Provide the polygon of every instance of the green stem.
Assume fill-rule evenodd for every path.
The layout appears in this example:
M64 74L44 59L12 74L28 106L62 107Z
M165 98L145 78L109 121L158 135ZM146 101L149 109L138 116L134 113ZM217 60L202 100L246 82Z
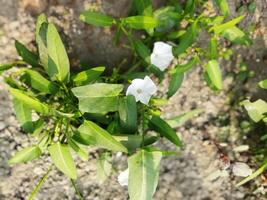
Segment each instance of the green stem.
M48 176L51 170L52 170L52 166L54 165L51 165L48 169L47 171L42 177L34 189L31 193L29 197L28 196L28 200L33 200L33 199L41 187L44 182Z
M78 188L75 183L73 179L71 179L71 182L74 188L76 193L78 196L80 200L84 200L84 199Z

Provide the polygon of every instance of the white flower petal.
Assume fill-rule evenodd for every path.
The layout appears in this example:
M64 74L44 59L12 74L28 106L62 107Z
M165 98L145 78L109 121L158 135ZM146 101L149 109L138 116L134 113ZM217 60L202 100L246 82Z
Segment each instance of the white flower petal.
M246 177L252 174L252 170L251 169L247 164L241 162L237 162L233 164L233 173L235 176Z
M155 65L157 67L162 71L164 71L171 63L174 58L172 51L172 46L166 43L162 42L157 42L155 43L154 44L154 48L152 53L150 57L151 61L151 64Z
M133 95L137 103L139 101L147 105L152 95L156 93L157 88L153 81L147 76L143 79L134 79L129 87L127 88L126 95Z
M157 88L155 84L151 79L149 76L145 76L144 81L144 86L143 88L144 92L145 92L151 95L155 94L157 90Z
M128 186L129 171L128 167L126 170L120 173L118 177L118 181L121 186Z

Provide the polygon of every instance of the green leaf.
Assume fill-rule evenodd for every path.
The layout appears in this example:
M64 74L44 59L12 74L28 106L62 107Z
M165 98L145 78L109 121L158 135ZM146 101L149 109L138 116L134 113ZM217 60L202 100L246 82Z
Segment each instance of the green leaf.
M149 127L155 131L159 133L160 133L161 136L166 138L174 144L180 147L181 145L182 147L182 143L174 130L170 127L168 123L159 117L158 116L154 116L150 119L149 123Z
M222 76L219 64L217 60L210 60L206 66L205 65L205 69L209 78L215 87L219 90L223 89L222 88Z
M225 23L218 25L216 25L209 29L211 30L208 31L214 31L215 34L218 34L225 30L234 26L241 21L244 17L245 16L241 16L237 17Z
M195 3L196 5L196 1L194 0L187 0L186 3L184 11L185 9L185 13L190 13L190 14L194 13L196 7Z
M56 167L61 171L67 176L72 179L76 179L77 177L77 173L74 161L69 150L69 148L66 144L62 144L59 142L57 142L48 147L48 150L50 154L52 160Z
M139 135L115 135L114 138L122 144L128 149L128 152L134 152L143 145L144 146L146 146L152 144L158 140L158 137L152 136L145 136L143 139L143 136Z
M90 121L84 121L84 122L78 129L78 134L77 132L74 136L74 139L83 142L82 144L88 145L92 145L107 149L113 151L117 151L126 152L127 154L127 149L121 144L114 139L108 132L100 127L96 124Z
M173 48L173 52L175 56L177 56L185 52L194 42L198 33L198 29L197 22L196 20L186 32L187 33L183 34L180 40L180 42L178 46Z
M39 157L41 154L42 153L39 147L35 145L33 146L27 147L16 153L8 162L9 165L12 165L18 163L22 163L30 161L35 159Z
M258 84L261 88L266 89L267 89L267 79L260 81Z
M23 92L17 89L11 88L9 88L9 90L12 96L23 103L24 104L30 108L36 111L48 115L46 114L50 114L51 111L48 106L40 102L39 100L29 96Z
M133 3L133 5L137 11L138 14L144 16L152 16L153 12L153 10L151 0L134 0Z
M140 57L147 63L150 63L150 55L151 53L149 48L140 40L137 39L133 41L135 50Z
M32 88L36 89L37 90L46 94L55 94L58 90L59 89L57 85L54 83L50 81L45 78L38 72L33 70L27 69L25 71L25 77L27 81L28 81Z
M110 154L105 152L106 153L102 153L100 157L97 161L97 179L99 184L103 184L110 175L112 171L112 167L111 158Z
M88 161L89 157L87 152L82 146L78 144L71 138L69 139L68 140L68 144L71 148L72 149L76 152L79 157L85 161Z
M244 179L237 184L236 187L241 187L239 186L243 185L249 181L255 178L261 174L265 171L267 167L267 163L264 163L263 165L249 176Z
M124 98L121 98L120 101L119 106L119 110L120 124L123 129L127 134L134 133L137 129L137 107L135 97L131 95L129 95Z
M75 85L77 86L89 84L95 82L100 76L104 71L105 69L105 67L100 66L102 67L97 67L86 70L79 73L75 75L72 79Z
M18 121L22 127L26 132L32 132L34 128L33 126L32 117L32 110L26 105L21 101L16 98L13 98L13 106L15 111L16 117Z
M228 16L230 15L230 11L227 0L215 0L215 2L219 8L221 12L224 16Z
M39 60L38 56L26 48L23 44L16 40L15 42L15 46L18 53L26 63L27 63L34 67L38 67L39 65Z
M198 115L203 112L204 112L204 109L195 109L193 110L192 110L188 112L182 113L182 114L175 117L171 118L165 121L173 128L177 128L184 124L187 121Z
M208 55L209 59L214 60L212 59L217 59L218 55L217 46L217 39L214 37L210 39L209 46L209 53Z
M226 29L220 33L221 36L236 44L247 45L247 46L251 44L252 44L252 42L250 38L241 30L235 26L234 26L232 27L231 27L227 29Z
M173 72L171 79L168 90L167 95L168 99L169 98L174 95L181 86L184 78L184 74L183 73L179 73L175 72L174 74Z
M70 65L68 56L63 43L62 42L59 34L57 31L56 27L51 23L49 23L47 29L47 35L46 37L47 41L48 61L47 71L50 77L54 80L58 80L62 82L68 82L69 80L70 72L69 74L70 69Z
M154 12L154 17L159 21L159 25L157 26L156 31L161 32L167 32L169 31L179 23L181 16L175 9L175 7L171 6L165 6L167 7L160 8Z
M23 61L15 61L13 62L4 64L0 64L0 75L5 71L17 65L23 65L27 64Z
M123 23L124 23L128 26L133 29L145 29L154 28L158 25L158 21L154 18L149 16L131 16L133 17L128 17L123 19Z
M112 26L115 22L115 21L116 20L111 17L103 14L99 12L89 11L90 10L86 11L85 11L80 14L80 20L86 23L97 26L108 27Z
M172 73L181 73L179 74L187 72L189 70L199 62L199 58L197 56L193 58L189 61L188 62L188 63L181 65L176 65L174 71L173 69Z
M158 151L153 152L149 152L144 150L140 150L135 154L130 157L129 157L128 161L129 173L129 181L128 187L129 195L131 200L152 200L154 193L155 193L158 182L159 171L160 163L162 157L162 153Z
M258 122L264 118L265 117L264 114L267 113L267 103L264 101L260 99L254 102L250 102L249 100L245 100L241 102L241 105L243 105L247 111L250 117L254 122Z
M118 109L119 95L120 93L123 89L123 85L117 84L95 83L96 84L87 85L73 88L72 91L75 96L79 99L79 110L83 112L94 113L105 113L115 111L119 110Z

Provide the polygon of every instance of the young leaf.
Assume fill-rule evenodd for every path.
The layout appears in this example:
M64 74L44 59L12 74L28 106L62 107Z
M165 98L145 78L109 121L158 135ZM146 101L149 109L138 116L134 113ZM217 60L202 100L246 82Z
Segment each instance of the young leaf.
M128 161L129 173L129 181L128 187L129 195L131 200L152 200L154 193L155 193L158 182L159 171L160 163L162 157L162 153L158 151L150 152L149 152L145 150L141 150L130 157L129 157Z
M205 65L205 69L207 73L209 78L213 84L218 90L222 89L222 76L218 61L216 60L210 60L206 66Z
M177 128L182 125L187 121L205 111L203 110L205 109L195 109L193 110L192 110L188 112L182 113L181 115L171 118L165 121L173 128Z
M62 42L59 34L57 31L56 27L51 23L49 23L47 29L47 33L46 37L47 41L48 63L48 67L47 71L50 77L54 80L58 80L62 82L68 82L69 80L70 72L69 74L70 68L70 66L68 56L63 43Z
M90 121L84 121L84 122L78 129L78 134L77 132L74 136L74 140L76 138L77 141L77 134L80 141L84 142L84 144L97 146L103 148L113 151L116 151L127 152L127 150L123 145L118 142L105 130L100 127L96 124Z
M48 106L42 103L38 100L34 98L29 96L23 92L17 89L11 88L9 88L9 90L12 96L23 103L24 104L30 108L38 112L45 114L49 114L50 112L50 110Z
M85 161L88 161L89 157L88 154L84 148L76 143L71 137L69 140L68 138L68 144L77 154L77 155Z
M234 26L241 21L244 17L245 16L240 16L238 17L237 17L223 24L213 26L209 31L214 31L215 34L218 34L225 30Z
M140 57L147 63L150 63L150 55L151 53L149 48L140 40L137 39L133 41L135 49L135 50Z
M177 56L183 53L193 44L198 33L198 29L197 22L196 20L191 26L182 37L181 36L180 42L178 46L173 48L173 52L175 56Z
M102 67L97 67L86 70L79 73L75 75L72 79L75 85L78 86L89 84L95 82L100 76L104 71L105 69L105 67L100 66Z
M147 16L131 16L133 17L128 17L123 19L123 22L128 26L133 29L145 29L154 28L158 25L158 21L155 18Z
M27 64L23 61L15 61L13 62L4 64L0 64L0 75L5 71L17 65L23 65Z
M153 12L153 10L151 0L134 0L133 3L133 5L137 11L139 15L146 16L152 16Z
M80 20L86 23L97 26L108 27L112 26L115 22L115 21L116 20L111 17L103 14L99 12L89 11L90 10L86 11L85 11L80 14Z
M235 26L234 26L232 27L231 27L227 29L226 29L220 33L221 36L236 44L246 45L250 45L252 42L250 38L241 30Z
M176 72L172 74L172 76L169 86L167 94L168 99L169 98L175 94L177 90L181 87L184 77L184 74L182 73L178 73Z
M105 113L118 110L118 104L119 98L118 96L123 89L123 85L117 84L95 83L96 84L87 85L73 88L72 91L75 96L79 99L79 107L80 111L84 112L93 113Z
M187 63L182 65L179 65L175 66L175 70L174 68L173 73L181 73L179 74L187 72L189 70L199 62L199 58L197 56L193 58Z
M50 81L45 78L38 72L33 70L27 69L25 71L25 77L27 81L28 81L32 88L36 89L37 90L46 94L55 94L58 90L59 89L57 85L54 83Z
M160 133L161 136L166 138L174 144L180 147L181 145L182 147L182 143L176 133L169 125L169 124L159 117L158 116L154 116L150 119L149 123L149 127L155 131L159 133Z
M33 146L27 147L16 153L8 162L9 165L12 165L18 163L22 163L30 161L35 159L39 157L41 154L42 153L39 147L35 145Z
M266 89L267 89L267 79L260 81L258 84L261 88Z
M250 117L254 122L258 122L262 119L264 118L264 114L267 113L267 103L264 101L260 99L254 102L250 102L249 100L245 100L241 102L241 105L243 105L247 111Z
M224 16L228 16L230 15L230 11L227 0L215 0L215 2L219 8L221 12Z
M135 97L131 95L129 95L124 98L121 98L119 103L119 107L118 112L119 110L120 123L121 127L127 132L127 134L133 133L136 131L137 127L137 107Z
M100 157L97 161L97 179L99 183L99 184L103 184L107 178L108 178L112 171L112 168L111 157L109 153L102 153Z
M69 148L66 144L62 144L59 142L57 142L48 147L48 150L50 154L52 160L56 167L61 171L67 176L72 179L76 179L77 178L77 174L75 164L73 159L69 150Z
M209 56L208 54L209 59L217 59L218 55L217 46L217 39L214 37L210 39L209 46Z
M24 130L27 132L32 132L34 128L33 126L32 119L32 110L26 105L21 101L16 98L13 98L13 106L15 111L16 117L23 129Z
M15 42L15 46L18 53L26 63L27 63L34 67L38 67L39 65L39 60L38 56L26 48L23 44L16 40Z

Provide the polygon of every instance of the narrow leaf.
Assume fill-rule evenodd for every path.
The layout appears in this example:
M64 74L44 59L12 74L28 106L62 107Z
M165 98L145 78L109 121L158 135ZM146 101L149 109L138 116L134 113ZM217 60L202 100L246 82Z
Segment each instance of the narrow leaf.
M129 182L128 187L129 195L131 200L152 200L154 193L155 193L158 182L159 171L160 163L162 157L162 153L158 151L153 152L149 152L144 150L140 150L135 154L131 156L128 160L129 174Z
M22 163L30 161L35 159L39 157L41 154L42 153L39 147L35 145L33 146L27 147L18 152L8 161L9 165L12 165L18 163Z
M199 59L197 56L193 58L187 63L182 65L178 65L174 67L176 68L171 72L176 73L181 73L179 74L186 72L196 65L199 61Z
M111 157L109 153L103 153L97 161L97 179L99 184L103 184L105 181L110 175L112 171L112 168Z
M228 16L230 15L230 11L227 0L215 0L215 2L219 8L221 12L224 16Z
M241 30L235 26L228 28L221 32L220 35L223 37L236 44L247 45L247 46L251 44L252 44L252 42L250 38Z
M86 70L79 73L75 75L72 79L75 85L78 86L89 84L95 82L100 76L104 71L105 69L105 67L100 66L102 67L97 67Z
M183 73L179 73L175 72L174 74L173 72L171 79L168 90L167 95L168 99L169 98L174 95L181 86L184 78L184 74Z
M71 138L68 141L68 145L76 152L79 157L85 161L88 161L89 157L87 152L82 146L78 144Z
M75 164L73 159L70 153L68 146L59 142L57 142L48 147L48 150L50 154L52 160L56 167L61 171L67 176L72 179L76 179L77 178L77 174Z
M136 29L145 29L154 28L158 25L158 21L152 17L146 16L131 16L133 17L128 17L123 19L123 22L131 28Z
M254 102L250 102L249 100L242 101L241 104L242 105L244 106L248 113L248 114L250 117L254 122L258 122L264 118L265 117L264 114L267 113L267 103L264 101L260 99Z
M147 62L145 63L150 63L150 55L151 53L149 48L140 40L137 39L133 41L135 49L138 55L145 61Z
M166 138L174 144L180 147L181 145L182 147L182 143L176 133L169 125L169 124L159 117L158 116L154 116L150 119L149 123L149 127L159 133L160 133L160 135Z
M219 64L217 60L210 60L206 66L205 65L205 69L207 73L209 78L216 88L220 90L221 88L222 90L222 76Z
M240 16L238 17L237 17L225 23L218 25L213 26L210 30L210 31L214 31L215 34L218 34L225 30L234 26L241 21L244 17L245 16Z
M15 46L18 53L26 63L27 63L34 67L38 67L39 65L39 60L38 56L26 48L23 44L16 40L15 42Z
M78 129L78 133L76 133L74 136L74 140L76 136L75 135L79 135L79 137L83 140L79 140L85 142L85 144L93 145L96 146L110 150L115 151L127 152L127 150L123 145L118 142L105 130L100 127L96 124L90 121L85 121Z
M80 20L86 23L97 26L108 27L113 25L114 22L115 24L115 19L114 19L111 17L103 14L99 12L89 11L85 11L80 14Z

